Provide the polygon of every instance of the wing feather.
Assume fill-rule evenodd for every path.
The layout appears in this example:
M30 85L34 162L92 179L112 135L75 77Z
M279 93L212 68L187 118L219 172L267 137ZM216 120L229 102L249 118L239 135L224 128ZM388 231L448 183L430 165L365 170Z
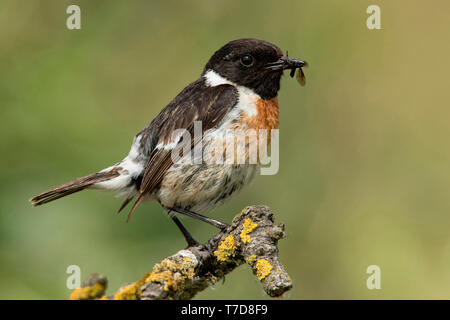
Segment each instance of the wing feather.
M145 130L144 135L147 133L148 137L152 136L153 149L151 150L149 159L145 168L139 193L128 215L127 221L129 220L133 212L142 201L144 196L153 192L162 181L166 173L173 164L171 153L173 148L155 148L155 141L157 140L156 145L166 145L171 142L173 132L177 129L187 129L193 138L194 124L195 121L202 121L202 133L208 130L217 127L226 114L235 106L238 101L239 94L234 86L227 84L211 87L205 86L204 79L193 83L187 87L165 108L161 112L150 124ZM191 138L191 141L178 143L190 143L191 151L197 141Z

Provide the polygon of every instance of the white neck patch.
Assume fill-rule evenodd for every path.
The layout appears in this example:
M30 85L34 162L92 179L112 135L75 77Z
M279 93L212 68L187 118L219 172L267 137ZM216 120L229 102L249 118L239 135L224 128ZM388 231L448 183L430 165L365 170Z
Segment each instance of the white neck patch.
M223 77L211 69L207 71L204 76L206 80L206 83L207 85L212 87L225 84L229 84L237 87L237 85Z
M256 103L259 99L261 99L259 95L255 93L252 89L242 86L236 84L228 80L212 70L208 70L204 76L206 80L206 85L212 87L220 85L227 84L235 86L239 93L239 101L237 105L238 109L243 111L247 114L252 116L257 114Z

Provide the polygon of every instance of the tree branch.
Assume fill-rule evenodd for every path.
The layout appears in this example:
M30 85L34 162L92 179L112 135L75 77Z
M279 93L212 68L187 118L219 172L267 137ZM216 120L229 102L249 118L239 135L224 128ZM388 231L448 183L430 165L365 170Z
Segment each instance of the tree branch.
M233 219L232 225L209 240L206 244L184 249L156 264L151 272L147 273L141 280L122 286L112 297L103 296L107 285L106 277L99 275L91 275L81 288L74 290L69 299L133 299L137 300L172 299L191 299L199 292L218 281L237 267L246 263L252 268L253 272L260 281L265 292L272 297L280 296L292 287L292 282L281 263L278 256L277 241L285 236L283 224L274 225L273 214L267 206L249 206Z

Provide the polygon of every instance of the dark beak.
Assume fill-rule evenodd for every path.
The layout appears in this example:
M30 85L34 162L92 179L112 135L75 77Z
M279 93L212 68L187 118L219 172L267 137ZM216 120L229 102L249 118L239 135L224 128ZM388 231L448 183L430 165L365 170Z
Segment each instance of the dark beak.
M265 69L277 70L294 69L294 70L298 68L305 67L307 66L307 62L302 60L285 56L283 56L278 60L276 61L265 65Z

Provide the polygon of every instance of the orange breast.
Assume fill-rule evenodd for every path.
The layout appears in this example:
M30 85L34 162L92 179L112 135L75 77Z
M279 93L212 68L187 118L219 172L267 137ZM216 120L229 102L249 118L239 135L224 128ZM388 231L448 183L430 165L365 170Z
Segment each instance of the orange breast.
M258 99L256 104L257 114L252 116L244 115L242 121L247 123L248 128L257 129L277 129L279 125L279 113L278 98L276 97L269 100Z
M276 97L269 100L258 99L256 104L257 114L252 116L244 115L243 116L241 121L244 122L249 129L254 129L258 131L260 129L265 129L269 131L267 133L270 144L271 129L278 129L279 125L279 111L278 98Z
M234 126L234 129L251 129L255 130L257 143L256 147L258 155L258 161L267 154L267 147L263 150L260 150L260 134L259 130L267 130L266 135L263 135L266 139L267 146L270 144L271 140L272 129L278 129L279 125L279 113L278 98L276 97L272 99L268 100L257 99L256 104L257 113L254 115L242 114L239 124ZM249 144L249 139L246 139L245 152L246 159L248 159L250 147Z

